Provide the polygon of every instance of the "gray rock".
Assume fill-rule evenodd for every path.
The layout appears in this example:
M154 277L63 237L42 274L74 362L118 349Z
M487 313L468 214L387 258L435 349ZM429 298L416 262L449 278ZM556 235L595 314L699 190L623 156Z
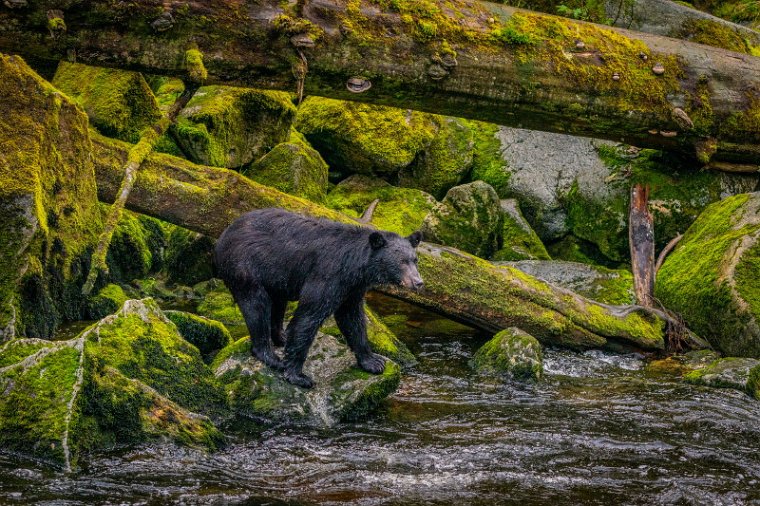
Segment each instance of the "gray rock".
M758 381L760 377L760 360L748 358L737 358L731 357L717 360L702 368L688 373L684 378L691 383L720 388L729 388L739 390L760 398L760 385Z

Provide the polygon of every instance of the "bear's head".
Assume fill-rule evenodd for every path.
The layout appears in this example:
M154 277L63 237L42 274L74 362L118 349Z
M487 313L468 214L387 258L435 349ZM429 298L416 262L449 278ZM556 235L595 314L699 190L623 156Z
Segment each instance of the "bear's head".
M405 238L391 232L376 232L370 233L369 240L371 250L370 267L373 272L375 284L391 284L400 285L413 290L420 291L423 286L423 281L417 269L417 256L415 250L422 238L421 232L415 232Z

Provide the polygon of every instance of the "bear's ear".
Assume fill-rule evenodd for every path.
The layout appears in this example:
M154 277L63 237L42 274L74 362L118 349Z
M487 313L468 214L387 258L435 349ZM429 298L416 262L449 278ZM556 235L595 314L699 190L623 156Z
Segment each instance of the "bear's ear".
M413 248L416 248L422 240L423 236L422 232L420 231L415 231L415 232L408 236L407 238L411 244Z
M386 240L382 234L378 232L372 232L369 237L369 241L372 249L377 250L381 248L386 244Z

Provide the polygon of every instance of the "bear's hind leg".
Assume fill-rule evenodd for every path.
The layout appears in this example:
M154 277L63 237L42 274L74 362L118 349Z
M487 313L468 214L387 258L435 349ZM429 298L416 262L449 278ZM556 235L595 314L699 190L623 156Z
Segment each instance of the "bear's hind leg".
M280 347L284 346L286 337L282 327L287 305L287 300L274 297L272 298L271 321L271 336L272 342L275 347Z
M364 310L364 297L354 297L344 302L338 309L335 314L335 318L339 329L345 338L349 346L356 356L357 362L360 368L368 372L375 374L379 374L383 372L385 368L385 359L381 356L372 352L367 340L366 323L366 316Z
M302 371L303 366L318 329L331 312L331 308L326 304L324 294L326 290L321 290L316 287L311 287L313 296L302 293L298 306L287 328L287 336L285 344L285 378L288 382L304 388L311 388L314 384L313 380Z
M284 370L283 361L274 353L270 332L272 303L268 293L260 287L234 295L243 314L249 331L252 354L265 364L277 370Z

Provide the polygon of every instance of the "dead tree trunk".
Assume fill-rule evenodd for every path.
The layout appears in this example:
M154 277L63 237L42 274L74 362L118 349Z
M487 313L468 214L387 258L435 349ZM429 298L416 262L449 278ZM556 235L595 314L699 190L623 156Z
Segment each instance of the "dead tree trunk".
M654 228L653 217L648 208L649 187L637 184L632 187L629 211L629 238L634 286L634 290L638 304L647 307L653 307L653 300L655 277L655 261Z
M107 0L65 2L54 32L46 24L49 1L4 2L19 8L11 9L0 4L0 51L22 54L39 61L73 58L84 63L133 69L162 75L182 75L184 49L194 42L207 58L209 82L295 91L300 82L306 94L369 102L483 120L498 124L623 141L631 145L680 151L724 168L734 164L758 168L760 154L760 58L669 38L595 25L473 0L433 0L415 8L416 2L382 2L378 0L308 0L288 3L272 0L190 2L171 0L158 7L153 0L118 3Z

